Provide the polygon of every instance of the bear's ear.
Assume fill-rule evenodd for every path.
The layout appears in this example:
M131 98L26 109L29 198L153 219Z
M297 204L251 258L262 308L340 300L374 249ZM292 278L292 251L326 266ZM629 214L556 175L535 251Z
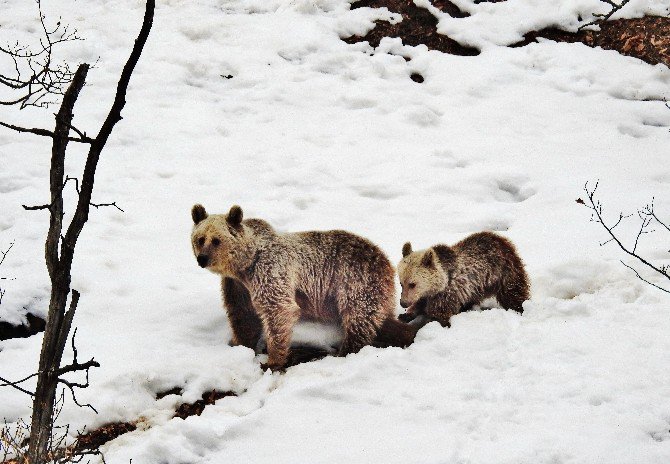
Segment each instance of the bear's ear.
M200 204L197 204L192 207L191 213L194 224L197 224L196 225L208 217L208 215L204 207Z
M402 250L402 256L405 257L412 253L412 246L410 242L407 242L403 245Z
M436 260L435 258L435 254L434 250L430 247L424 254L421 261L421 264L426 267L433 267Z
M226 219L229 224L233 226L238 226L242 221L243 217L243 213L241 207L237 205L231 207Z

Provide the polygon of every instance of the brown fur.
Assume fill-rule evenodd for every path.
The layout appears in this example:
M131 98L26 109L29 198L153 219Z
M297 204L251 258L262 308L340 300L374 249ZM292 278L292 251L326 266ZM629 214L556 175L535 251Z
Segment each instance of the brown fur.
M503 308L523 312L522 303L529 298L529 282L523 263L514 246L508 239L491 232L482 232L471 235L451 247L444 245L437 245L425 250L413 252L409 243L403 246L403 258L397 267L402 287L401 305L409 309L402 319L406 321L419 314L424 314L430 318L437 320L444 326L449 326L450 316L471 308L489 297L495 297Z
M394 320L395 300L394 270L388 259L380 249L367 240L345 231L278 233L266 222L258 219L243 220L242 209L235 205L227 215L208 215L202 205L195 205L192 210L194 225L192 236L193 250L200 266L222 276L223 299L233 332L233 343L255 348L262 330L266 336L268 355L268 367L279 370L286 364L294 324L300 319L340 323L344 331L344 339L339 351L342 355L355 352L374 341L378 334L391 344L403 346L412 341L417 329Z

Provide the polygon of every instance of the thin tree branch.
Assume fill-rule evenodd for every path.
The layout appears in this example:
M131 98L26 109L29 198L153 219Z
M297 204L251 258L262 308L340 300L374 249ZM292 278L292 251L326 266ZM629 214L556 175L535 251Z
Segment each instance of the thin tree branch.
M18 132L25 133L30 133L41 136L52 138L56 136L53 132L46 129L38 128L27 128L7 123L0 121L0 126L8 128ZM74 142L90 144L93 143L93 139L89 138L83 134L79 137L73 137L67 136L67 140Z
M69 124L70 129L74 131L79 135L81 140L86 140L88 144L92 142L92 139L87 136L86 133L81 131L73 125L71 124Z
M2 253L2 258L0 258L0 265L2 265L6 258L9 253L13 247L15 243L16 242L11 242L8 248L4 251L0 250L1 255ZM6 292L6 289L0 288L0 304L2 304L2 301ZM0 280L14 280L4 277L0 277Z
M665 266L658 267L651 263L636 252L638 242L641 235L648 232L644 229L649 225L650 219L645 217L643 211L639 214L643 222L637 235L634 247L632 251L626 247L614 233L613 228L607 225L604 220L602 214L603 209L602 204L594 199L596 191L598 187L598 181L595 185L592 190L589 190L588 181L584 187L590 205L582 202L585 206L592 210L596 217L596 221L605 229L611 238L609 241L614 241L619 247L623 251L657 273L670 280L669 267ZM624 264L627 268L633 269L639 278L653 286L669 293L668 291L644 279L631 266Z
M653 196L650 204L645 205L643 209L639 211L639 214L649 217L653 218L657 223L670 232L670 227L665 223L659 219L654 210L654 203L655 199Z
M89 386L88 379L88 372L87 377L86 384L81 384L74 382L70 382L66 380L59 378L58 382L66 386L69 390L71 394L73 400L76 405L82 408L89 408L97 414L99 412L89 403L82 404L77 400L74 388L85 388Z
M642 277L636 269L620 260L621 263L626 267L630 269L634 272L638 279L664 292L669 293L670 293L670 290L664 288L649 281Z
M602 2L606 3L611 6L611 10L607 14L602 14L594 13L593 15L596 19L588 23L582 25L577 29L580 31L585 28L592 25L599 25L604 22L608 20L616 13L624 7L631 0L623 0L618 4L611 0L599 0Z
M40 210L51 209L51 205L38 205L32 206L22 205L22 207L26 210L32 211L36 210Z
M0 384L0 387L17 385L26 381L38 375L38 373L34 373L20 380L12 382L8 381L4 379L0 378L3 382L6 382L4 384Z
M2 377L0 377L0 381L4 382L5 383L0 385L1 386L9 386L14 388L24 393L29 395L34 398L34 393L20 387L17 384L22 382L28 379L29 377L16 382L12 382ZM32 375L31 376L39 375L37 373Z
M112 107L95 140L96 144L102 150L115 124L122 119L121 114L126 102L126 95L131 76L140 57L149 35L152 26L155 6L155 0L147 0L146 8L142 26L134 45L133 49L123 69L118 83L115 98Z
M12 90L20 91L20 96L0 101L0 105L20 105L20 109L30 106L43 107L48 106L51 102L44 99L50 95L63 95L63 89L72 79L74 74L66 63L53 65L52 61L53 49L61 43L82 40L77 34L77 30L65 25L59 20L53 28L49 28L46 24L46 16L42 13L41 1L37 0L39 19L42 31L36 49L24 44L15 43L0 47L0 53L10 58L13 64L13 75L0 74L0 85L7 87Z
M81 182L81 190L78 203L72 220L61 245L61 263L69 266L72 261L75 245L83 226L87 220L91 204L92 191L95 173L100 155L116 123L122 119L121 114L126 102L125 98L132 73L140 57L149 35L153 21L155 5L155 0L147 0L143 23L131 53L124 67L119 80L114 101L111 108L96 137L90 147Z
M121 212L125 212L124 210L119 207L116 203L117 202L114 202L110 203L99 203L101 204L90 203L90 206L92 206L96 208L97 209L101 207L114 207Z
M640 228L636 237L636 238L632 252L635 253L638 245L639 240L641 236L641 235L646 234L654 231L648 231L646 230L647 226L651 223L651 218L644 218L640 216L642 221Z
M0 254L2 254L2 258L0 260L0 265L2 265L6 258L6 257L14 246L15 242L11 242L7 250L3 251L0 250Z

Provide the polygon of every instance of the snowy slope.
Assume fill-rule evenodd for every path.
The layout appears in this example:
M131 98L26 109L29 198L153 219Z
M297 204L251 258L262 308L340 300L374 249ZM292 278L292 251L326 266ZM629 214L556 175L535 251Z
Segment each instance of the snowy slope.
M352 9L344 0L159 1L152 34L131 82L126 107L99 164L94 201L116 201L125 211L94 209L78 244L72 285L82 293L75 323L80 357L95 356L103 366L92 373L92 386L79 396L99 409L99 415L67 405L60 419L77 427L142 418L141 428L104 447L107 463L249 462L594 463L666 463L670 455L670 298L641 282L618 262L622 255L614 246L598 246L605 236L576 201L586 181L600 179L599 194L611 219L656 197L656 210L670 216L670 166L667 162L670 114L661 101L670 97L670 70L606 51L550 41L517 49L501 47L526 31L512 18L525 17L530 28L559 24L574 28L576 15L602 9L598 0L574 0L549 9L546 2L513 0L494 4L455 1L473 16L439 24L455 38L484 47L478 57L455 57L385 39L378 49L344 43L338 37L366 33L375 19L392 17L387 11ZM198 201L215 213L240 203L247 217L263 217L281 230L345 228L374 240L397 262L405 240L420 248L438 242L451 243L477 230L498 230L516 243L532 277L533 297L522 316L495 309L458 315L449 330L432 323L420 331L417 342L407 350L369 348L345 358L331 358L291 368L284 374L262 373L251 349L227 347L230 332L220 303L217 278L197 267L190 251L190 206ZM0 319L18 322L27 311L44 315L50 286L42 256L47 214L23 211L21 204L43 204L48 188L49 140L0 130L0 250L16 241L0 273L8 277ZM76 106L76 126L95 134L113 98L116 80L140 26L144 3L136 0L46 1L45 12L53 20L60 15L87 39L62 50L71 61L98 61ZM36 367L41 336L0 342L0 377L22 378ZM0 41L34 37L36 14L33 2L4 0ZM171 419L175 406L213 388L240 393L207 408L201 417ZM0 416L11 422L30 415L29 399L14 390L1 389ZM52 125L50 111L2 109L0 120L42 127ZM660 231L645 237L640 250L662 259L669 240ZM667 1L632 1L624 16L667 10ZM67 169L74 176L85 158L83 147L71 146ZM300 337L331 341L337 334L307 327ZM155 392L181 386L185 392L155 401ZM422 85L409 80L414 71L425 76ZM635 223L620 233L634 239Z

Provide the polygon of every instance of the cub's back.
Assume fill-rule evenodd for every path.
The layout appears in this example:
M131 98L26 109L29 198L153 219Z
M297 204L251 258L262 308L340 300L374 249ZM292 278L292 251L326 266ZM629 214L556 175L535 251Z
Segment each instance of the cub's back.
M481 232L470 235L453 246L453 248L461 262L479 262L484 263L492 269L501 267L506 268L510 266L517 266L522 265L515 247L511 241L504 237L492 232Z

